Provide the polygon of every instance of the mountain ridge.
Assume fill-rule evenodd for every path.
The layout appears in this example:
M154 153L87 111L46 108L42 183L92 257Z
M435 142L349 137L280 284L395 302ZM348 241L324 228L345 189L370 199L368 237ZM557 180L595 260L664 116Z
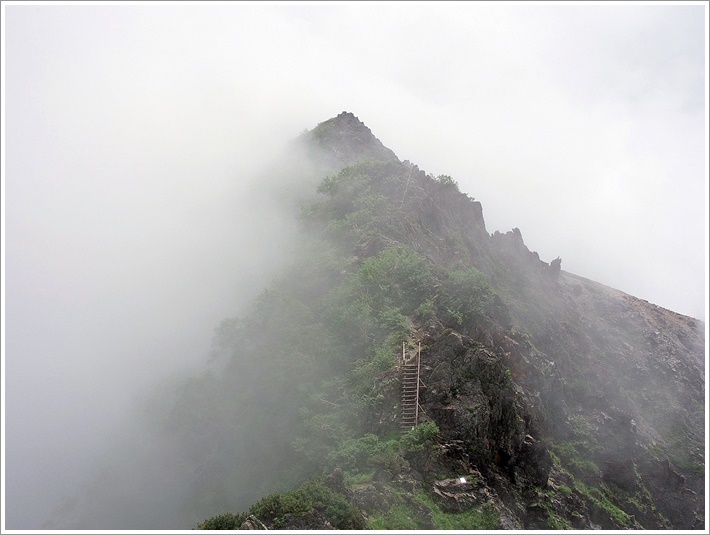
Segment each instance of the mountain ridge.
M309 181L317 174L317 194L302 202L301 233L293 261L242 317L226 318L215 332L215 358L205 370L181 381L170 400L159 398L161 416L151 430L170 444L186 480L175 525L212 529L700 529L704 524L704 332L703 323L563 270L559 258L547 263L527 247L520 230L487 233L481 203L461 192L451 176L433 177L385 147L355 115L345 111L297 137L295 146L309 162ZM421 345L421 421L411 432L399 436L402 344L409 354ZM86 500L86 509L100 506L100 492Z
M500 526L534 529L554 527L597 528L699 526L705 511L696 498L643 499L636 496L672 483L690 496L704 490L703 481L691 471L705 465L697 430L703 428L703 380L693 381L695 371L704 371L702 352L705 342L698 337L701 322L656 306L617 290L561 270L560 258L547 263L525 245L520 229L487 234L480 204L459 191L451 177L433 178L414 165L381 157L390 167L369 169L367 186L386 199L365 215L377 219L378 235L357 236L354 244L357 259L374 258L402 241L434 265L473 266L487 277L499 300L472 326L457 325L461 334L445 333L455 321L414 328L418 341L426 340L423 360L426 388L422 396L422 408L440 430L438 446L453 452L461 449L457 444L489 451L482 453L462 452L456 461L463 472L476 473L499 483L481 485L492 495L521 495L517 499L496 501ZM679 414L694 430L696 449L688 455L691 475L686 475L666 457L650 452L663 439L655 427L670 425ZM678 365L688 367L678 383L680 393L692 383L694 392L672 402L654 417L644 412L643 405L649 405L646 382L661 391L660 381L645 369L649 363L656 370L678 374ZM349 146L339 152L348 155L346 168L319 189L337 200L346 201L348 187L361 178L351 164L380 158L378 153L354 155ZM512 396L512 405L492 405L501 417L470 423L469 407L454 408L462 396L468 403L481 394L489 405L498 397ZM506 393L498 389L482 395L486 385L457 384L456 376L492 373L527 392ZM678 337L664 340L667 353L649 361L630 342L656 347L658 342L644 335L669 330L669 318L675 321ZM458 502L477 499L462 492L441 493L442 481L421 474L426 471L420 465L419 479L434 488L434 494L456 502L455 513L462 513ZM621 367L645 385L640 394L613 378ZM629 333L622 333L598 317L602 313L627 322ZM544 507L524 495L534 488L544 489ZM345 112L325 124L360 121ZM602 358L584 357L591 348L611 354ZM378 435L393 421L380 413ZM689 348L695 362L682 362L677 356ZM426 462L448 466L451 461L429 456ZM530 399L530 393L549 414L543 417ZM587 513L571 514L566 498ZM569 491L560 499L548 490L562 487ZM511 436L494 439L496 428L504 428ZM334 216L344 222L355 212L346 210ZM531 322L536 308L544 306L545 313ZM521 428L510 419L521 417L528 423ZM406 457L411 467L417 467L417 455ZM451 361L449 373L440 372L448 357ZM589 437L591 428L606 442ZM487 358L494 368L479 368ZM475 388L468 399L461 389ZM528 480L521 491L516 482ZM433 527L420 518L420 527ZM694 414L683 408L695 404ZM588 322L580 331L579 318ZM389 210L395 213L390 217L381 215Z

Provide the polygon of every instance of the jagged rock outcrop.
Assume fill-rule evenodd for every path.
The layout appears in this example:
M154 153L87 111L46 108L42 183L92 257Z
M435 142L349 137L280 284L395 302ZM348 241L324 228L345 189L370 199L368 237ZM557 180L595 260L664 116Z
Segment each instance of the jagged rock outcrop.
M239 528L241 530L267 530L266 525L253 515L249 515Z
M539 417L512 379L510 370L505 367L502 358L480 344L454 332L444 333L428 333L434 342L423 352L422 359L424 369L423 380L427 387L421 398L423 408L447 436L464 442L474 465L489 469L499 470L509 476L513 482L522 478L536 485L545 485L551 464L549 455L539 439L539 432L534 423Z
M361 121L351 112L344 111L337 116L321 123L315 128L305 133L300 140L310 157L334 169L339 169L367 159L397 162L399 161L394 152L383 145Z

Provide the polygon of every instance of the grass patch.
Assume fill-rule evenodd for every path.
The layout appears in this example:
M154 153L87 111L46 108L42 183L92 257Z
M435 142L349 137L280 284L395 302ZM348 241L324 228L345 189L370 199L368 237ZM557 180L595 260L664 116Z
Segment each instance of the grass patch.
M559 484L557 490L558 492L563 495L571 495L572 493L572 489L566 485L562 484Z
M392 507L388 513L375 514L368 522L370 528L374 530L396 530L421 529L420 521L416 517L412 508L402 504Z
M632 522L631 516L622 510L612 502L607 494L612 493L603 484L601 487L602 491L587 485L582 482L576 482L577 489L590 501L595 505L607 511L614 521L621 527L629 527Z
M573 474L582 477L596 478L599 474L599 469L593 461L586 459L580 454L579 449L583 449L585 446L577 442L565 442L552 445L551 449L554 454L553 460L556 458L562 466L567 467Z

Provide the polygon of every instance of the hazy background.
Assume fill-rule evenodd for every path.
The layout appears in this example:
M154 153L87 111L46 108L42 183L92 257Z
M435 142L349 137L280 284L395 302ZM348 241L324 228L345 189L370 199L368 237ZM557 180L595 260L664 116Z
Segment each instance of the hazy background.
M39 528L65 495L80 483L138 397L167 374L205 362L212 331L223 317L234 316L270 279L286 253L292 216L256 201L254 179L287 140L346 109L359 117L385 145L431 174L452 174L464 191L482 202L489 232L520 227L527 246L547 262L561 255L563 268L679 312L706 319L707 208L705 59L707 13L704 6L455 4L433 4L243 5L3 5L3 166L5 497L6 528Z

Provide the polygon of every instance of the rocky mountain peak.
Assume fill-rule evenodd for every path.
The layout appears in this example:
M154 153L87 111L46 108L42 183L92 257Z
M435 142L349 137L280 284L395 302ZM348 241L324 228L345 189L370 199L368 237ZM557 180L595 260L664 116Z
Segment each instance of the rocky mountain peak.
M324 159L326 164L335 168L351 165L364 160L374 160L400 162L393 151L383 145L381 141L375 137L370 129L351 112L344 111L338 115L317 125L314 129L305 133L304 139L312 154Z

